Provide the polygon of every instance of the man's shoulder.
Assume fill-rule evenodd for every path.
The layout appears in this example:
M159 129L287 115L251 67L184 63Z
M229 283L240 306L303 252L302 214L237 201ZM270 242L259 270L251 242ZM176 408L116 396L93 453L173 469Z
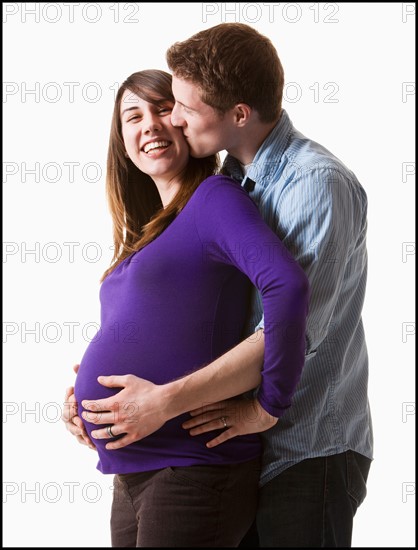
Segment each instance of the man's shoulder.
M315 140L308 137L295 128L287 112L283 109L281 118L271 133L265 141L258 153L255 160L260 162L260 164L273 162L277 164L292 164L302 167L306 170L324 169L324 168L348 170L341 160L334 155L330 150Z
M285 161L306 173L319 171L323 172L327 170L332 171L337 171L348 177L354 176L351 170L335 155L331 151L321 144L305 136L295 129L289 141L288 146L285 151L283 156Z
M327 193L336 186L342 192L357 194L360 201L364 201L366 194L362 185L352 170L346 166L344 162L323 145L305 136L298 131L293 129L285 150L284 150L279 160L272 157L268 158L263 172L271 177L266 177L268 183L267 187L278 190L286 189L297 189L304 193ZM301 186L294 187L298 182L305 184Z

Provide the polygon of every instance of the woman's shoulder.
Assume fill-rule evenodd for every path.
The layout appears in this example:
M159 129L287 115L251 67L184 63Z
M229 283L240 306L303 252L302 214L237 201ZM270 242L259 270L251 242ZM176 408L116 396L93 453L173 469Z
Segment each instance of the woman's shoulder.
M207 223L213 228L214 225L224 226L229 223L228 220L235 218L242 220L251 220L256 216L260 216L258 209L252 199L239 182L225 175L217 175L206 178L200 185L194 195L194 203L192 208L195 216L195 220L198 225L202 227Z
M231 195L231 193L248 195L238 182L228 176L219 174L210 176L201 182L197 190L201 198L201 199L210 197L213 198L224 195Z

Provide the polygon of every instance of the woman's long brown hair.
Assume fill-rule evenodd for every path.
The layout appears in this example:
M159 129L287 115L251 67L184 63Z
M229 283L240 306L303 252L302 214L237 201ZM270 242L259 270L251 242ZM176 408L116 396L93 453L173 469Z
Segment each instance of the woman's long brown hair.
M120 108L122 97L125 90L129 90L145 101L155 104L169 101L174 103L171 87L171 75L161 70L146 70L135 73L128 77L119 89L116 97L111 127L107 163L106 191L113 224L114 253L111 264L102 277L101 282L128 256L144 247L164 231L186 204L201 182L209 176L215 173L218 167L218 156L216 155L200 159L189 158L189 161L181 176L181 188L164 210L158 191L151 177L139 170L125 154L125 146L123 141Z

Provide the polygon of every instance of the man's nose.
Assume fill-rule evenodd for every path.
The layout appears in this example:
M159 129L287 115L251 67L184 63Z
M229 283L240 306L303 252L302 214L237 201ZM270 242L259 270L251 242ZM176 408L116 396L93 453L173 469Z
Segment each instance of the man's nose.
M175 126L180 127L184 125L184 118L180 116L179 108L176 102L171 113L171 122L173 126Z

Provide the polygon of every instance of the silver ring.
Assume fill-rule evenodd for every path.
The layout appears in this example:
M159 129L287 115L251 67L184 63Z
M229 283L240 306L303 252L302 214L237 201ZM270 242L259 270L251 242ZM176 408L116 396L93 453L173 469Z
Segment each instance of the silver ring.
M112 432L112 427L110 426L109 425L106 429L109 436L109 438L113 438L116 437Z
M220 417L220 420L223 422L224 428L228 428L228 427L225 416L221 416L223 417Z

